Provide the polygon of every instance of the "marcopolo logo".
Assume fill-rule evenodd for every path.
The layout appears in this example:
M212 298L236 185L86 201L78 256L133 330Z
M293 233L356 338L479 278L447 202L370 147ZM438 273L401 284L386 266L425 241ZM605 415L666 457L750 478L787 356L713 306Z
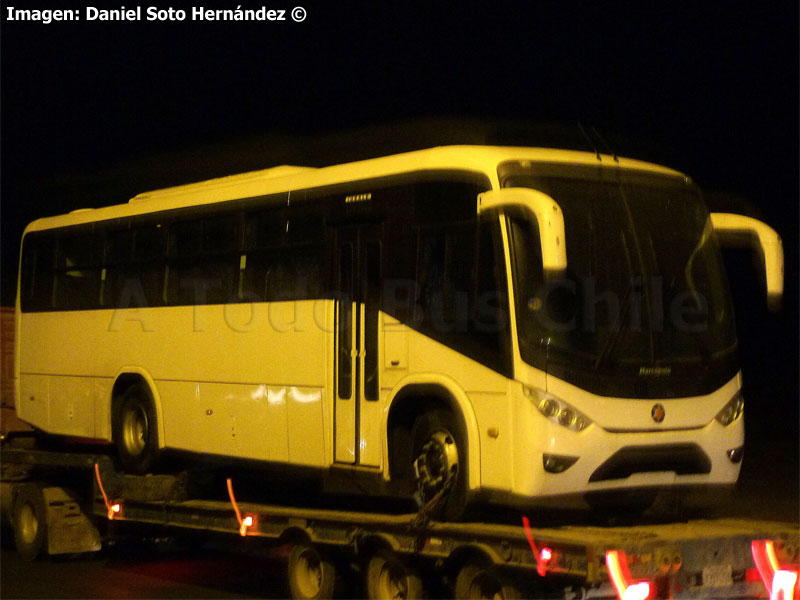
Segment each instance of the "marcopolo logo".
M658 403L652 407L651 411L651 415L653 419L656 423L662 423L665 417L665 409L662 404Z

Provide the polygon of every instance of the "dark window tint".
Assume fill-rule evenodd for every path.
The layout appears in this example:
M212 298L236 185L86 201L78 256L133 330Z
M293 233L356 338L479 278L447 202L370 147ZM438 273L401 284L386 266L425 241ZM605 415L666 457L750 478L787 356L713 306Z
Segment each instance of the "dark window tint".
M55 238L52 233L34 234L26 235L23 245L22 258L21 307L24 312L33 311L48 310L52 308L53 298L53 288L55 273L54 267L55 261Z
M239 246L239 222L238 215L220 215L203 220L202 252L207 253L226 253L238 250Z
M379 385L378 360L378 309L380 305L382 274L381 270L382 258L381 246L380 242L368 242L365 249L366 254L365 267L366 272L364 297L366 301L364 333L365 331L364 388L364 393L367 400L373 401L378 399Z
M55 288L54 294L55 300L54 304L55 308L72 309L94 308L99 301L99 289L100 273L98 268L70 268L57 273L54 284Z
M212 256L199 259L174 260L170 262L167 280L168 284L167 298L170 304L182 305L222 304L231 300L237 285L239 269L237 256L220 257Z
M420 184L419 183L415 192L415 209L417 221L421 223L451 222L474 218L477 204L477 194L484 190L472 184L456 182L429 182Z
M62 233L58 238L57 271L54 283L54 307L65 309L77 309L92 308L99 303L100 281L100 267L102 252L99 236L94 235L91 230L85 230L80 233Z
M322 297L324 274L322 269L324 248L320 245L256 251L248 253L245 257L242 273L242 300L281 301L309 299Z
M414 321L423 332L474 359L504 374L510 374L511 368L508 347L508 327L507 292L501 241L499 235L499 225L493 220L479 223L474 220L436 229L424 229L419 232L417 283L419 313Z
M320 243L324 239L325 231L323 218L321 214L310 213L304 214L298 211L298 214L291 214L288 225L289 244L296 244Z
M158 223L145 223L137 227L134 234L135 240L135 249L134 256L136 262L159 261L163 261L164 255L164 228L160 222Z
M354 296L353 278L354 260L352 243L348 242L341 245L339 251L338 269L339 277L337 286L342 300L339 304L338 327L338 394L340 398L347 399L351 398L352 376L352 362L351 358L354 317L352 307Z
M119 230L111 230L106 232L105 243L104 264L109 265L116 265L129 263L132 258L134 233L132 229L121 229Z
M247 214L245 218L246 222L245 229L246 233L245 238L246 248L250 249L257 248L263 248L279 246L284 242L286 235L286 214L284 208L269 208L258 212Z
M169 230L169 252L170 256L179 257L194 256L200 253L202 237L202 221L198 220L193 221L177 222L171 224Z

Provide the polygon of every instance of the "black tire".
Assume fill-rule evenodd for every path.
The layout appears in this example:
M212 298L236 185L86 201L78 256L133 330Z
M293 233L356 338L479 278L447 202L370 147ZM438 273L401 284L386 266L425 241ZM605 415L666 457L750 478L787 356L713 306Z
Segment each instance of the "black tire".
M501 599L509 600L521 598L521 594L516 586L500 577L493 568L480 565L476 563L469 563L461 568L456 579L454 594L454 598L458 600Z
M449 411L437 409L423 413L414 423L411 432L411 462L408 471L412 488L416 493L417 501L423 504L431 500L446 483L447 474L451 473L455 478L445 496L434 508L430 514L431 517L455 522L465 516L468 503L468 462L466 441L461 425L453 414ZM439 460L454 451L457 456L457 466L455 470L448 460ZM427 480L430 485L423 485L420 490L420 479ZM425 469L420 468L424 463ZM446 450L442 453L444 445Z
M28 483L17 486L13 508L12 523L14 534L14 538L18 554L24 561L32 561L47 554L47 512L42 488L38 484Z
M158 427L156 410L148 389L141 383L128 388L120 399L119 407L114 417L112 434L120 464L125 471L137 474L146 474L153 469L159 454Z
M367 597L372 600L407 600L418 599L422 597L422 582L420 576L414 569L407 566L397 557L389 551L380 551L371 557L366 570L366 587Z
M299 600L334 598L338 595L340 585L340 578L335 564L310 544L297 544L292 547L287 564L287 574L290 594L292 599Z

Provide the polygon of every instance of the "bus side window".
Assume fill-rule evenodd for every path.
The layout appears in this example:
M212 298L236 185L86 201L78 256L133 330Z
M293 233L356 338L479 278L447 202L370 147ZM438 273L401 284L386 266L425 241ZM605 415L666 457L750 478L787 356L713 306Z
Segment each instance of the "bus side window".
M205 218L171 223L169 231L169 254L166 298L169 304L182 305L222 304L230 300L235 293L237 285L239 258L238 217L232 214L222 215L217 214Z
M240 259L240 278L238 299L244 301L264 301L268 299L268 290L273 288L280 247L284 242L286 234L285 208L281 207L272 207L245 215L244 253Z
M78 309L94 308L99 301L101 251L98 238L88 231L80 234L65 235L59 239L58 250L57 274L55 282L55 308Z
M201 251L203 256L199 259L208 283L206 295L207 303L212 304L226 303L235 299L238 285L240 237L239 214L215 215L203 220L203 234Z
M26 236L23 248L23 266L21 290L21 309L25 312L47 310L51 309L53 304L54 262L54 237L52 233L45 232L40 234L30 234Z
M133 229L124 229L108 230L105 237L104 248L104 271L101 275L101 306L119 308L124 304L123 293L132 295L130 289L126 290L126 286L132 280L138 280L138 273L132 264L133 252Z
M165 277L165 267L164 263L165 251L165 229L161 221L152 221L143 223L136 227L134 235L134 261L136 265L135 271L138 276L138 284L143 295L144 306L158 306L163 304L163 289ZM138 306L138 304L131 304L128 306Z
M271 208L247 216L245 241L247 252L243 261L239 296L240 300L282 301L301 300L321 297L324 275L325 229L322 215L305 210L287 221L285 208Z

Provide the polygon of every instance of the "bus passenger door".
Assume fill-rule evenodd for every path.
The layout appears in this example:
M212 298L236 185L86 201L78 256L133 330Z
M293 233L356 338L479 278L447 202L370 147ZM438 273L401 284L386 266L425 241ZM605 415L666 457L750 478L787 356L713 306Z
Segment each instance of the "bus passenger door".
M381 463L381 405L379 401L380 389L379 372L379 315L382 286L382 248L383 224L362 225L359 232L359 265L358 294L360 315L359 321L358 400L358 445L357 458L358 464L364 466L379 467Z
M381 465L381 415L379 399L379 354L378 331L381 285L382 252L381 241L383 228L381 224L344 225L336 230L336 269L337 285L334 380L335 387L334 434L335 462L377 467Z
M334 420L334 462L355 464L357 455L356 439L357 433L356 367L357 363L356 330L357 304L355 300L356 262L358 247L357 230L352 226L345 226L336 230L335 254L335 271L337 299L335 305L335 319L334 389L335 397Z

